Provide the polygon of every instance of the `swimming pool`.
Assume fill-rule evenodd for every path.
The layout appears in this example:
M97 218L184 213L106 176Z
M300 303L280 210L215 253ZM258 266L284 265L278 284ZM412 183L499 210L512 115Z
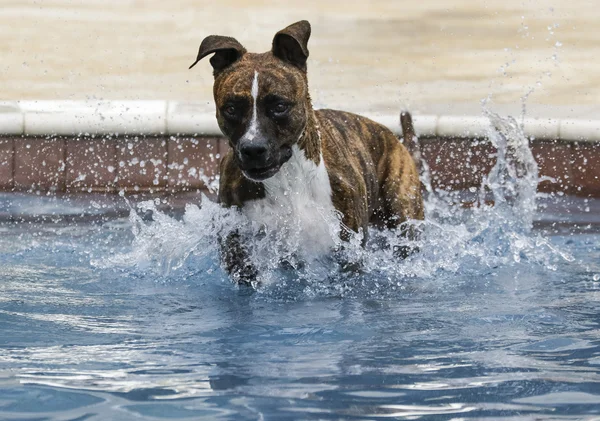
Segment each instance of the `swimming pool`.
M431 193L427 199L428 219L422 229L420 252L401 262L389 257L387 248L350 249L364 264L363 274L338 273L330 259L319 260L312 265L278 268L272 254L255 256L269 274L257 289L234 286L218 266L216 232L236 219L207 199L166 213L162 199L135 204L113 196L36 196L7 193L0 196L0 396L0 419L80 420L133 419L337 420L342 419L598 419L600 412L600 200L557 196L535 198L536 169L516 174L514 164L503 156L486 179L488 194L493 194L496 206L481 205L466 209L454 204L478 193ZM532 164L525 150L516 164Z

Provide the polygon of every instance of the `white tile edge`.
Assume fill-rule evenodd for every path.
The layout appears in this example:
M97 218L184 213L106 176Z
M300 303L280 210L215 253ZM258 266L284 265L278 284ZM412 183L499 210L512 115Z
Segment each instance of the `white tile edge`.
M167 105L167 133L170 135L193 135L216 136L222 136L221 132L216 119L214 111L208 112L205 107L196 107L194 103L188 103L176 101L169 101Z
M24 132L24 116L17 101L0 101L0 135L22 135Z
M528 137L535 139L555 140L560 139L560 121L556 119L526 118L523 122L524 131Z
M71 136L86 135L164 135L167 131L167 101L24 101L19 103L24 122L23 134L28 135L67 135Z
M24 132L24 116L19 113L9 113L3 114L3 112L0 116L0 135L22 135Z
M600 141L600 120L574 119L566 119L560 121L559 133L560 139L563 139L567 141L588 142L596 142Z
M489 118L481 116L440 116L437 121L436 131L436 135L441 137L481 138L486 137L490 126Z
M195 135L222 136L213 112L208 112L200 107L195 108L193 103L174 101L45 101L0 101L0 135L79 135L86 134L109 135L122 134L135 135ZM600 142L600 120L527 118L523 121L526 135L539 140L552 140L586 142ZM443 116L413 114L415 130L421 137L486 137L489 124L487 117L477 116ZM361 114L386 126L396 134L401 134L400 119L400 111L396 115L367 113ZM176 105L183 107L177 109Z

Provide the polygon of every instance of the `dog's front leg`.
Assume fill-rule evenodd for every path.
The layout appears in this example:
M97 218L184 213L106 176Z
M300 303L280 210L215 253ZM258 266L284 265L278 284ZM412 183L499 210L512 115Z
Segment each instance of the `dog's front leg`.
M255 266L251 263L248 250L241 240L238 230L227 233L225 236L219 236L221 263L224 268L234 280L240 284L251 286L256 281L258 272Z
M340 223L340 228L339 235L341 242L337 250L336 259L342 272L351 273L360 273L364 264L361 254L356 254L354 246L348 246L349 243L354 241L359 237L362 248L366 246L368 239L368 221L366 217L366 202L360 200L358 201L345 201L337 204L337 208L342 216Z

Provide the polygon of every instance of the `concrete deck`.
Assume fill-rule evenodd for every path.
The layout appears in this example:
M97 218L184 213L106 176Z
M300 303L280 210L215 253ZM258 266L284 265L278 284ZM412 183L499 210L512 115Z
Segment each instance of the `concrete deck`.
M600 40L600 8L595 0L507 0L500 2L464 0L429 0L409 2L391 0L278 2L273 0L250 2L238 0L207 1L111 0L4 0L0 9L0 44L2 84L0 100L64 99L69 100L173 100L198 102L212 114L211 71L207 61L188 71L204 36L215 33L234 36L251 51L267 51L275 31L298 19L309 19L314 27L310 45L309 77L315 106L395 115L398 109L407 108L418 114L447 115L480 115L480 101L491 95L494 109L503 113L520 114L521 98L534 89L527 101L527 116L549 118L597 118L600 114Z

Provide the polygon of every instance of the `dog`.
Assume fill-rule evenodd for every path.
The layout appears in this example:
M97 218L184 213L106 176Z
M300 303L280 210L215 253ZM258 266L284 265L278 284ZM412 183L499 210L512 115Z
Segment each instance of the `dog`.
M298 21L275 34L270 52L250 54L235 38L211 35L202 40L196 60L189 69L209 54L214 76L213 90L219 127L229 141L230 149L221 161L218 200L224 207L236 207L251 220L263 224L295 225L305 237L307 247L328 247L326 222L322 215L338 215L339 235L343 241L360 232L363 246L367 243L369 225L396 230L406 221L424 219L424 209L419 176L415 162L408 150L388 128L364 117L346 112L328 109L314 110L309 95L307 76L308 42L312 29L308 21ZM234 231L221 240L221 258L224 267L234 279L241 283L251 283L256 279L257 271L248 258L248 249L238 232ZM404 142L414 149L416 138L409 113L402 116ZM398 235L412 235L403 232Z

